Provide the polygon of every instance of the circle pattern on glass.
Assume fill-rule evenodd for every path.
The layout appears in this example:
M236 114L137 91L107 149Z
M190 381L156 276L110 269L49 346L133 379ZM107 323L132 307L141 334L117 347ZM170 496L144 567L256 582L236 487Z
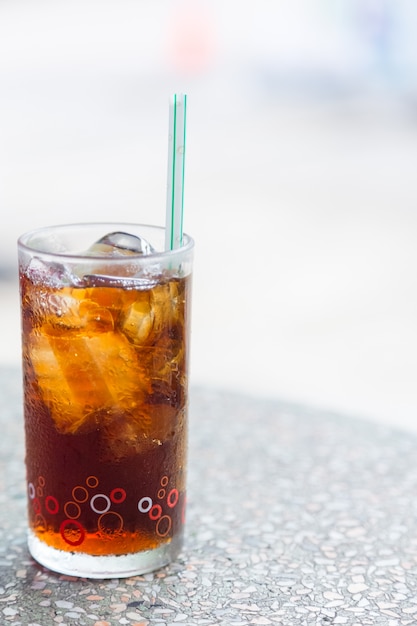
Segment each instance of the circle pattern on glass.
M71 491L71 499L65 500L57 495L48 492L47 482L44 476L39 476L35 481L28 481L27 486L34 530L42 531L54 524L53 519L57 520L60 536L65 543L72 548L78 547L85 541L87 534L84 519L91 518L92 513L96 515L96 532L100 535L109 539L123 532L125 521L123 514L123 503L129 500L129 494L122 486L116 486L107 493L102 492L94 493L100 483L99 478L94 475L86 476L85 484L76 484ZM167 537L172 530L173 523L171 512L177 505L180 499L179 489L169 486L170 480L166 474L161 479L154 495L142 495L136 502L136 509L139 514L146 515L154 525L155 534L161 538ZM184 521L185 496L181 505L181 521ZM120 511L115 510L120 507Z

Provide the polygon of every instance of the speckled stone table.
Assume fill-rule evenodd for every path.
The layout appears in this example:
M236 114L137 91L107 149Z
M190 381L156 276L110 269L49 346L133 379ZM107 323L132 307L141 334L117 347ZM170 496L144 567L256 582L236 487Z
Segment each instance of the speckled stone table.
M192 390L189 467L189 498L186 547L177 562L155 573L126 579L94 581L53 574L34 563L26 550L26 501L19 371L1 369L0 374L1 433L0 444L0 624L19 626L79 625L100 626L152 624L163 626L204 625L291 625L372 624L400 625L417 624L417 437L363 421L274 402L203 389Z

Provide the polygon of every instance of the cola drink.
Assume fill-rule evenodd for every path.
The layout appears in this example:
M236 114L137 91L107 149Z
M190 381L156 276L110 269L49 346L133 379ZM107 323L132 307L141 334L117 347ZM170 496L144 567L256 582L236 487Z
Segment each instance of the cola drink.
M93 577L120 576L152 570L175 557L181 546L185 513L190 299L192 241L188 237L183 250L157 253L151 245L118 246L113 237L102 237L84 253L73 252L77 229L87 229L91 238L98 227L59 227L52 233L27 234L19 240L27 483L28 493L29 548L35 559L54 570L69 574Z

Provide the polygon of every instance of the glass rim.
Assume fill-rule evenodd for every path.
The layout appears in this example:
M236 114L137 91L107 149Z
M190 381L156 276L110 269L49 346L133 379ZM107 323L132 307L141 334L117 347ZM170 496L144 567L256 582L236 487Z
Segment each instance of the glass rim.
M165 233L165 227L157 225L131 222L111 222L105 221L101 222L95 221L93 222L83 222L65 223L39 227L32 229L21 234L17 240L18 248L31 254L42 255L68 260L88 258L90 262L96 260L103 261L103 255L79 252L49 251L38 245L34 245L30 243L30 239L38 235L46 234L50 231L69 231L72 229L83 229L101 227L108 227L109 229L117 227L140 229L151 229L159 232L160 234ZM167 250L155 251L147 254L132 252L128 257L131 261L135 260L140 261L162 259L168 260L192 251L194 247L194 239L185 233L183 235L183 245L177 248ZM112 257L107 258L112 263L126 263L127 258L126 256Z

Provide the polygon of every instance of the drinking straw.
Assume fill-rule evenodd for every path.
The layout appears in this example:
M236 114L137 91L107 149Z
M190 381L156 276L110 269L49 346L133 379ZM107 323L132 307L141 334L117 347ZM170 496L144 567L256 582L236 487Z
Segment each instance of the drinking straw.
M166 213L166 235L165 246L166 250L171 250L181 246L183 238L183 220L184 186L185 145L186 133L186 108L187 96L184 94L174 94L170 102L169 117L168 174Z

